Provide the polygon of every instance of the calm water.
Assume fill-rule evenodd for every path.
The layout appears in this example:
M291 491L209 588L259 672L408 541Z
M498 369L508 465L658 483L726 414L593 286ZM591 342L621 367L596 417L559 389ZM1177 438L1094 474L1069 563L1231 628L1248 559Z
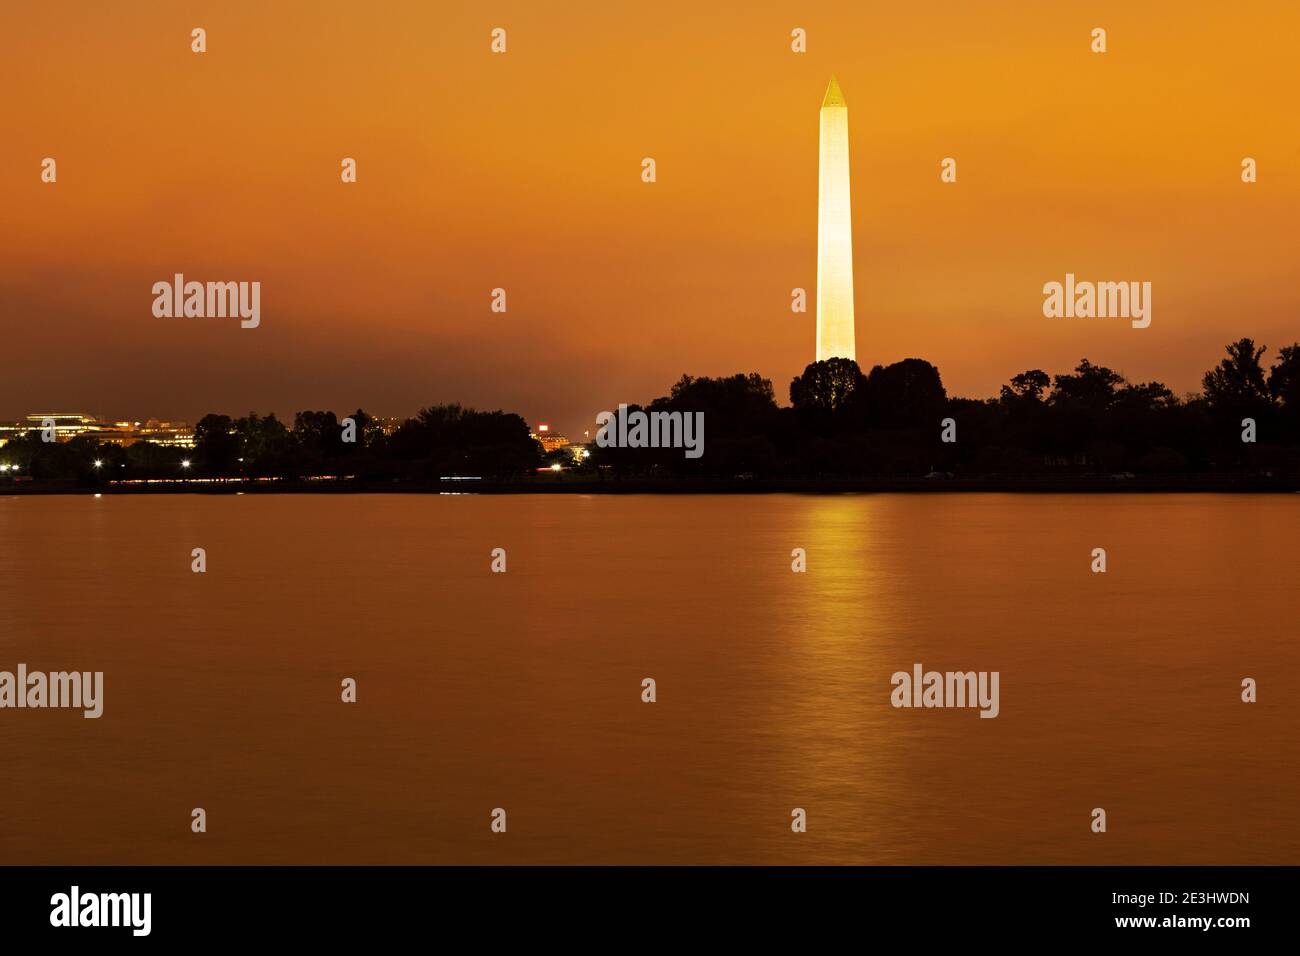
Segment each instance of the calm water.
M96 722L64 710L0 710L0 863L1300 863L1300 744L1294 703L1300 693L1300 496L246 496L0 498L0 668L104 670L105 715ZM1001 671L1001 716L980 720L973 710L894 710L889 675L920 661L929 669ZM1108 549L1108 574L1089 573L1091 548ZM1242 677L1259 681L1259 704L1240 703ZM488 573L492 548L507 548L508 573ZM359 703L340 703L340 680L357 678ZM190 833L190 808L207 809L208 833ZM190 573L191 548L207 548L208 573ZM489 833L492 808L508 810L508 833ZM1107 809L1108 833L1089 832L1091 808ZM808 833L790 833L791 808L807 809ZM808 573L790 573L793 547L807 549ZM658 702L640 702L642 677L658 681Z

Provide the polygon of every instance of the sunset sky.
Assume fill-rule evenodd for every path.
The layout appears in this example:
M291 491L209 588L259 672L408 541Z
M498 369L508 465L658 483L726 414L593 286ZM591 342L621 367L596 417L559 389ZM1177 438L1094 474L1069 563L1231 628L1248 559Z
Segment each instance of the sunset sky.
M1065 372L1084 356L1136 378L1193 390L1228 341L1246 334L1275 349L1300 339L1296 225L1300 204L1300 129L1296 64L1300 6L1288 0L1191 8L1176 2L726 3L145 2L8 4L0 12L0 224L0 419L59 409L126 419L327 408L403 416L437 401L507 409L578 435L601 410L662 395L679 376L757 371L773 380L779 401L813 354L819 104L833 72L849 101L858 361L865 368L915 355L936 363L950 394L985 397L1026 367ZM1070 272L1082 279L1152 282L1153 324L1140 331L1124 320L1044 319L1042 286ZM261 281L262 326L244 331L235 320L153 317L151 285L179 271L189 279ZM790 313L791 288L809 290L809 312ZM357 158L358 183L340 183L341 158ZM509 313L489 312L491 289L507 289ZM1107 29L1109 53L1091 54L1089 32ZM1244 156L1259 161L1259 183L1240 182ZM508 30L508 53L492 55L489 32ZM208 53L190 52L190 30L207 29ZM944 156L958 160L958 182L939 182ZM58 183L40 182L43 157L58 161ZM807 30L808 53L790 52L792 28ZM658 182L640 181L642 157L657 160Z

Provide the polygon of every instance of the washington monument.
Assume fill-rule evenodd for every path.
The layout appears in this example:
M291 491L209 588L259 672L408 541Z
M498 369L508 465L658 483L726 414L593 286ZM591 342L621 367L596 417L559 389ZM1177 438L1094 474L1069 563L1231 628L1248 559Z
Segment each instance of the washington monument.
M852 243L849 168L848 113L846 101L836 79L832 75L820 111L820 152L817 261L816 336L816 361L839 357L856 360L855 346Z

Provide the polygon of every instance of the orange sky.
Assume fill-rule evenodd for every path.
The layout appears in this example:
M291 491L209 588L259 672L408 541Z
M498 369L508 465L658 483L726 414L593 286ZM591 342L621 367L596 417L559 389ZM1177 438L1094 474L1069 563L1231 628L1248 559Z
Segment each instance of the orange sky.
M774 381L779 398L813 355L814 313L790 314L790 288L815 288L818 107L830 73L838 74L850 107L858 359L864 367L919 355L936 363L951 394L986 396L1027 366L1062 372L1084 357L1183 391L1194 388L1229 339L1249 334L1274 349L1299 338L1295 226L1300 196L1300 133L1295 66L1300 6L1287 0L1249 4L1092 2L735 4L222 2L122 3L7 4L0 12L0 210L1 418L57 408L133 418L327 407L401 416L438 400L509 409L576 433L602 409L663 394L679 375L758 371ZM1083 279L1152 281L1153 325L1139 332L1122 320L1044 319L1041 287L1070 271ZM243 331L231 320L154 318L150 286L178 271L193 279L261 281L262 327ZM1259 160L1260 182L1240 183L1241 157ZM359 183L339 182L341 157L358 159ZM507 28L509 53L490 54L489 31ZM489 312L490 289L507 288L509 313ZM1092 27L1108 29L1109 53L1089 52ZM958 183L938 181L942 157L958 159ZM208 53L189 52L192 27L208 29ZM58 184L40 183L42 157L58 160ZM789 52L791 28L808 30L808 53ZM658 183L639 181L643 156L657 159Z

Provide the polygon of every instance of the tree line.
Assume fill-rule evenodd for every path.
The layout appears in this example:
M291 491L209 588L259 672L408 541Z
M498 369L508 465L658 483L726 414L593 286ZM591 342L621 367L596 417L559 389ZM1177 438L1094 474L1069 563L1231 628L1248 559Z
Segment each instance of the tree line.
M767 477L1082 475L1214 473L1300 475L1300 342L1280 349L1272 366L1265 368L1266 348L1245 337L1227 346L1224 358L1203 376L1201 392L1180 398L1161 382L1129 382L1122 374L1084 358L1071 372L1053 375L1035 368L1014 375L995 397L980 400L948 396L936 366L914 357L863 372L852 359L813 362L789 384L790 406L778 407L771 382L753 373L714 379L683 376L666 395L643 406L646 411L705 411L705 456L693 462L674 449L593 448L592 464L613 473Z
M0 448L0 461L19 465L20 471L36 479L73 479L85 485L108 480L179 478L302 478L320 476L349 476L372 481L423 481L454 474L502 477L524 474L541 465L542 453L522 417L504 412L479 412L453 403L425 408L388 435L361 408L340 420L333 411L301 411L289 425L272 415L252 413L236 418L220 414L207 414L195 425L193 449L142 441L123 446L83 435L61 443L42 442L40 430L33 430Z
M521 416L501 411L481 412L454 404L429 406L387 434L361 408L340 420L332 411L302 411L289 424L272 415L205 415L196 425L192 450L140 441L125 447L83 436L64 443L45 443L36 429L0 447L0 459L34 478L96 483L109 479L354 476L365 482L433 481L447 475L517 478L551 464L595 478L748 478L952 475L973 476L1056 474L1084 475L1213 473L1300 475L1300 342L1280 349L1270 365L1264 347L1245 337L1227 346L1224 359L1204 374L1201 392L1180 397L1160 382L1135 382L1085 358L1070 372L1053 375L1033 368L1011 377L997 396L981 400L947 396L938 368L914 357L866 371L847 358L813 362L789 384L789 405L778 405L771 381L755 373L714 378L683 375L667 394L631 411L705 413L705 455L691 460L673 448L590 447L590 457L578 461L567 449L545 455Z

